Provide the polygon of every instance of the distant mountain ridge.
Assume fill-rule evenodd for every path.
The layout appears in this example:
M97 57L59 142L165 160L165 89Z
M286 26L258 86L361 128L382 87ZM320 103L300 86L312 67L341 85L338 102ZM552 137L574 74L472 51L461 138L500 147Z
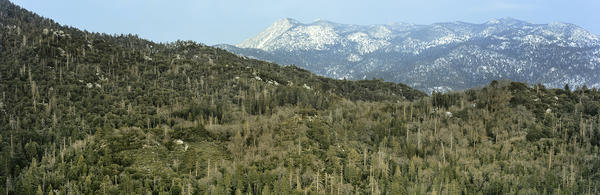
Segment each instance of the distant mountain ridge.
M437 91L460 90L484 85L492 80L507 79L525 82L533 84L540 83L550 87L562 87L566 84L600 88L600 59L600 37L578 26L566 23L534 24L511 18L492 19L482 25L462 22L437 23L429 25L419 25L404 23L398 23L386 25L358 25L342 24L321 20L309 24L305 24L293 19L286 18L278 20L261 33L236 45L219 45L217 46L238 54L282 64L293 64L310 70L318 74L335 78L359 79L382 78L387 81L400 82L427 92Z

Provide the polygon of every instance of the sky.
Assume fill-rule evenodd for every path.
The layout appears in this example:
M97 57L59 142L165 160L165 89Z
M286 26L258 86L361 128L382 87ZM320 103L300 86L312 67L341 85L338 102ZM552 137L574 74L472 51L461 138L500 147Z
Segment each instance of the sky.
M15 4L65 25L71 26L90 31L112 34L137 34L141 37L158 42L172 42L178 40L191 40L209 45L222 44L236 44L258 34L279 18L293 18L307 24L319 19L346 24L388 24L399 22L418 24L430 24L438 22L447 22L460 21L474 23L483 23L493 18L509 17L534 23L566 22L580 26L597 35L600 34L600 0L410 0L299 0L295 1L287 0L101 0L10 0Z

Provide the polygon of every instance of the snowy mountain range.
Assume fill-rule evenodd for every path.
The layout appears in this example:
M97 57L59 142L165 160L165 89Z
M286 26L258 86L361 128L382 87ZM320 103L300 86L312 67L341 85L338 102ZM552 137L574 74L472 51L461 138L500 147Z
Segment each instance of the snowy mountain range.
M600 88L600 37L576 25L564 23L534 24L510 18L491 19L482 25L462 22L438 23L427 25L419 25L404 23L397 23L386 25L356 25L340 24L322 20L307 24L291 19L282 19L278 20L261 33L236 45L217 45L222 48L238 54L286 65L293 64L321 75L342 79L361 79L382 78L387 81L400 82L429 93L436 91L461 90L484 85L493 80L507 79L535 84L540 83L549 87L562 88L565 84Z

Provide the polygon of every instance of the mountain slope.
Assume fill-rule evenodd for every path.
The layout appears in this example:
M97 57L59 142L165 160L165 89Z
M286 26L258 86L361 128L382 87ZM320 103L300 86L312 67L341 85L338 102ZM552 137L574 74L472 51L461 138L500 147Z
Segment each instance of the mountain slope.
M353 25L339 24L327 21L319 21L308 24L304 24L292 19L282 19L277 21L263 32L235 46L225 45L217 46L238 54L283 64L294 64L324 76L351 79L382 78L387 81L399 82L429 92L435 91L462 90L483 85L493 80L508 79L535 84L540 83L552 87L561 87L567 84L578 86L600 87L600 78L594 75L600 74L600 37L572 24L559 23L543 24L533 24L510 18L494 19L482 24L475 24L460 22L419 25L401 23L386 25Z
M117 36L86 32L57 24L16 6L5 0L0 0L0 159L0 194L329 194L537 194L542 193L595 194L600 183L600 158L597 153L600 142L600 93L595 89L546 89L543 85L530 86L516 82L500 81L480 89L427 96L403 85L374 80L358 81L335 80L318 76L293 66L286 67L234 55L223 50L188 41L158 44L131 35Z

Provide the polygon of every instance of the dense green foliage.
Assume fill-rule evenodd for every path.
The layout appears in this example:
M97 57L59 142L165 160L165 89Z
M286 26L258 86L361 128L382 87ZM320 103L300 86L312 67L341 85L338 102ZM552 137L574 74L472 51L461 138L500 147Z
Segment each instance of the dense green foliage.
M562 90L505 81L495 82L481 89L427 96L404 85L375 80L361 81L342 81L320 77L293 66L284 67L234 55L219 49L184 41L166 44L157 44L132 36L114 36L84 32L57 24L18 7L5 0L0 0L0 162L0 194L147 194L420 194L424 193L461 194L547 193L570 194L597 193L600 182L600 160L598 156L600 141L600 93L595 89Z

